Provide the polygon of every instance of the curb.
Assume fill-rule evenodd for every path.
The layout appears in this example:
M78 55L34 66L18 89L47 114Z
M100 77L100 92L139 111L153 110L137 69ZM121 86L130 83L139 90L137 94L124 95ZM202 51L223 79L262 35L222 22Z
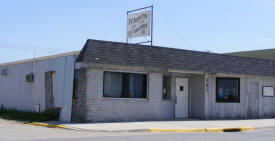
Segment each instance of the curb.
M154 133L159 132L174 132L189 133L202 132L206 132L205 128L193 128L191 129L149 129L149 132L156 132Z
M255 130L255 128L253 127L231 127L227 128L199 128L183 129L149 129L149 132L173 132L190 133L202 132L209 133L226 132L239 132Z
M104 130L87 130L83 129L71 128L67 126L63 125L49 124L47 123L33 122L31 123L27 123L27 125L33 125L45 127L52 128L69 129L74 130L85 131L89 131L106 132L145 132L143 131L148 132L154 133L161 132L169 132L186 133L210 133L227 132L239 132L255 130L255 128L250 126L246 127L236 127L218 128L200 128L182 129L157 129L153 128L147 129L143 129L125 130L112 131Z
M51 124L45 123L35 122L31 122L33 123L29 123L26 125L33 125L46 127L51 128L56 128L65 129L69 129L69 127L62 125Z

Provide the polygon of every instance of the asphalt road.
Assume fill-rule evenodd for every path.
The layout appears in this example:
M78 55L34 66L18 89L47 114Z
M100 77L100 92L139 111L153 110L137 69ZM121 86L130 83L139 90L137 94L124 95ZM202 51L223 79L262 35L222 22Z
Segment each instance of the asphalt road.
M202 141L247 141L245 140L254 141L270 141L275 140L275 129L265 129L246 132L217 133L158 133L136 132L97 132L83 131L79 131L60 129L56 129L34 126L29 125L25 125L18 123L9 121L5 121L0 119L0 141L20 140L31 141L89 141L93 140L94 141L130 141L128 140L135 141L147 141L145 140L152 141Z

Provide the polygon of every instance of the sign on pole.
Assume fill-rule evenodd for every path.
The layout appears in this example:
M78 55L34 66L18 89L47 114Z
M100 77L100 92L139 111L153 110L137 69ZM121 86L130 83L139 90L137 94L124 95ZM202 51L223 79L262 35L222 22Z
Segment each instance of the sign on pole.
M149 6L147 7L146 7L129 11L127 11L127 42L128 44L128 39L132 39L133 38L150 36L151 37L149 41L139 42L138 44L150 42L152 46L153 38L153 6ZM150 8L151 10L144 11L145 9L149 9ZM141 12L137 12L135 11L141 11L139 10L144 10ZM133 12L135 12L136 13L132 14L129 14Z
M151 16L151 12L149 11L143 11L145 12L135 13L137 14L128 15L127 20L127 37L130 38L136 37L149 36L150 34Z

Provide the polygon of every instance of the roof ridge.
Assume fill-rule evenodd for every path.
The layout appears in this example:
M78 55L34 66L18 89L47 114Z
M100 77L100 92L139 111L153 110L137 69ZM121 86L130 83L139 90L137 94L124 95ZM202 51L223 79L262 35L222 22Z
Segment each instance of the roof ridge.
M89 41L94 42L108 43L119 44L126 45L130 45L131 47L131 45L143 47L158 47L160 48L171 49L185 51L195 52L207 54L217 55L222 56L226 56L238 58L250 59L255 60L260 60L264 61L273 62L275 63L275 61L273 60L264 59L256 58L248 57L240 56L236 56L228 54L224 54L209 52L198 51L194 50L184 49L169 47L157 46L144 45L131 43L127 43L115 41L98 40L94 39L88 39L87 42Z
M1 62L0 67L3 66L12 65L24 63L27 63L35 61L43 61L48 59L52 59L60 57L75 55L78 55L80 51L73 51L69 52L62 53L51 55L45 56L34 58L29 59L25 59L17 61L14 61L2 63Z
M239 51L233 52L231 52L225 54L238 53L251 52L258 51L262 51L271 50L275 50L275 48L271 48L267 49L263 49L251 50L245 51L241 51L237 52Z
M120 42L108 41L96 40L88 39L85 45L85 48L83 48L86 52L82 59L78 62L88 62L102 64L108 64L128 66L151 67L156 67L168 69L193 70L199 70L207 72L225 73L234 74L260 75L265 76L270 76L275 77L275 61L269 60L235 56L229 55L197 51L176 48L172 48L155 46L132 44Z

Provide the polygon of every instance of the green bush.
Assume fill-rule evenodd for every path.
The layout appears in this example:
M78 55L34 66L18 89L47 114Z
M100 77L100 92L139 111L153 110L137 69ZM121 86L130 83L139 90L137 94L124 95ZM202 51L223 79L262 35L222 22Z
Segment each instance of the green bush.
M1 105L0 114L0 118L11 120L15 120L27 122L34 122L51 121L55 121L59 120L60 110L60 108L56 108L48 110L45 110L47 111L41 113L25 111L21 111L14 109L7 109L2 106Z
M43 113L41 114L44 114L45 117L47 117L47 119L54 121L59 120L60 112L61 109L59 108L55 108L47 110Z

